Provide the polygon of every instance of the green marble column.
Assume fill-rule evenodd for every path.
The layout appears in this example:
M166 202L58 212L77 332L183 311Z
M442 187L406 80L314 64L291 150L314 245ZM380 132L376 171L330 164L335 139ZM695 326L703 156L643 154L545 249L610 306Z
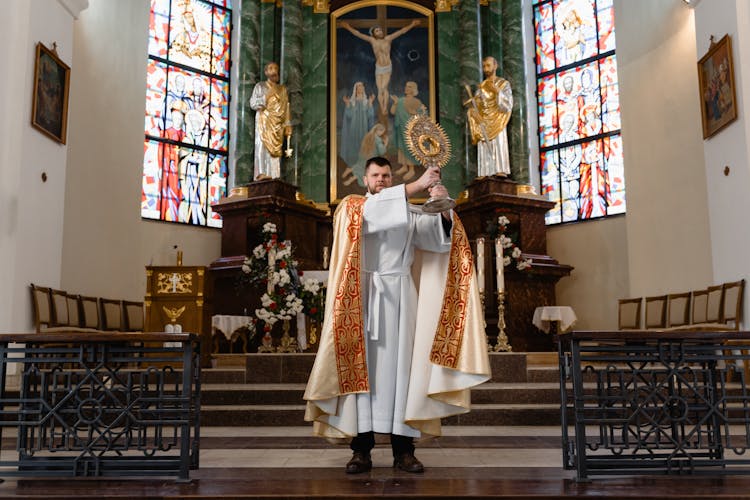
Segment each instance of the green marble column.
M265 66L268 62L279 62L280 50L280 16L277 8L274 3L261 2L260 6L259 27L260 25L259 38L259 43L261 68ZM254 0L258 2L261 0Z
M314 14L311 7L304 7L303 16L302 81L302 119L297 137L299 184L300 191L309 199L318 202L328 202L328 161L327 157L328 135L328 14Z
M234 175L230 177L232 181L232 187L245 184L251 180L253 171L254 139L254 121L255 111L250 108L250 99L254 86L259 80L262 71L260 63L259 37L260 25L260 4L258 0L242 0L240 7L239 21L235 23L235 35L239 41L239 56L234 55L233 59L238 66L238 82L236 88L237 116L236 139L234 162Z
M529 166L528 129L527 125L528 113L525 97L526 82L524 60L524 42L522 36L522 0L501 0L502 38L503 55L502 60L502 76L510 81L513 92L514 100L512 115L507 128L512 179L522 183L529 183Z
M478 0L462 0L459 5L459 26L460 40L459 63L460 73L457 82L460 90L461 103L469 98L464 86L469 85L473 91L482 78L481 67L480 40L480 9ZM476 158L476 146L471 145L470 141L467 141L464 130L462 129L463 141L468 149L468 154L464 153L462 160L465 164L464 168L468 176L465 182L470 183L476 176L477 171ZM466 114L464 109L461 114Z
M465 116L462 104L463 88L459 83L461 79L460 62L460 46L455 42L456 35L459 31L459 16L456 11L436 13L437 34L438 100L439 115L438 120L451 141L452 149L451 161L442 169L443 183L449 191L452 197L456 197L464 188L467 182L466 167L465 126Z
M298 143L297 139L303 114L302 109L302 63L303 29L302 7L300 1L288 0L283 3L282 12L282 36L280 65L282 82L286 84L290 102L291 120L295 130L291 139L293 143ZM292 146L295 150L291 158L284 157L282 161L282 179L296 186L299 182L299 153L296 147Z
M503 58L504 54L502 40L502 13L501 8L502 0L494 0L489 2L488 6L482 7L482 58L489 56L495 57L498 62L498 74L503 75Z

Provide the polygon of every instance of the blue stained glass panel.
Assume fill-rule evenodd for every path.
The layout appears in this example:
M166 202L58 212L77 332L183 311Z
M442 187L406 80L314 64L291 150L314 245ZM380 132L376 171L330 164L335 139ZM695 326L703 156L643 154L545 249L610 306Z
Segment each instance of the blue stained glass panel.
M554 37L552 13L552 3L540 4L534 8L534 15L536 46L536 55L537 73L542 73L554 69L555 65L554 52Z
M597 7L598 11L597 14L599 34L599 50L601 54L609 51L615 50L616 46L615 42L614 21L614 13L613 0L597 0Z
M186 65L203 71L210 72L212 59L211 48L212 26L212 7L204 2L185 0L173 0L170 22L170 38L168 56L170 61Z
M230 39L230 16L228 12L221 9L214 9L213 23L212 58L212 73L222 77L229 77L230 67L229 51Z
M211 89L211 96L212 102L210 114L211 141L210 148L226 151L228 147L228 143L229 89L229 83L221 80L213 79Z
M167 78L167 69L165 64L150 59L147 66L147 87L146 102L145 125L145 134L153 136L161 136L164 128L165 102L165 90Z
M169 14L170 0L152 0L151 5L149 28L149 42L148 51L149 55L165 58L167 53L169 22Z
M594 0L554 0L555 47L556 61L558 67L574 63L598 54L597 37L597 27L594 6Z
M212 155L209 165L208 190L208 218L207 225L214 227L221 227L221 218L219 214L213 211L212 205L218 202L222 197L226 197L227 193L227 186L228 172L226 155Z
M555 99L556 92L555 85L555 75L538 79L538 86L537 90L538 100L539 134L540 142L540 147L548 146L554 144L557 136L557 109Z

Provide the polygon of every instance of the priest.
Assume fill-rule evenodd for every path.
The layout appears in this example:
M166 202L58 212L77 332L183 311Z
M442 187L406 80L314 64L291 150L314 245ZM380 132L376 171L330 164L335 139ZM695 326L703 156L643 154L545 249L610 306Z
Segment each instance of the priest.
M408 198L426 190L433 196L447 195L437 167L428 168L422 176L410 184L393 186L390 162L382 157L368 159L365 169L366 196L352 195L342 200L334 215L334 234L325 317L317 356L305 392L306 420L314 422L313 434L331 439L349 441L354 454L346 467L346 473L362 473L372 469L371 450L375 444L374 433L390 434L395 467L410 472L423 472L424 467L414 454L414 440L441 435L441 418L468 412L470 403L469 389L489 379L490 373L482 316L471 251L462 223L452 211L436 214L424 214L420 207L408 204Z

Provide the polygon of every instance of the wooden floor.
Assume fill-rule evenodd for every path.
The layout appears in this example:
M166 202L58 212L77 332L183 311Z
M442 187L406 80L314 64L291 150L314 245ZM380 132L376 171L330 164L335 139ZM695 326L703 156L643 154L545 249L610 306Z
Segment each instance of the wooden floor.
M330 499L369 498L466 498L537 499L572 498L642 499L750 499L750 477L632 477L600 478L584 483L577 482L559 469L539 468L452 468L428 469L422 475L413 475L386 468L376 468L371 473L360 476L347 476L342 469L236 468L220 470L207 469L194 472L191 484L179 484L172 480L101 480L9 479L0 485L0 498L95 498L99 499L122 498L165 498L176 499L199 498L242 498L265 499L300 498Z
M469 429L446 429L452 434L418 445L416 454L426 465L425 474L411 474L392 469L389 445L381 437L373 455L374 469L369 473L354 476L345 474L344 465L351 454L346 446L334 445L310 436L307 428L260 429L208 428L201 440L201 468L191 472L190 483L181 483L172 478L92 479L7 477L0 485L0 498L133 499L137 498L194 499L200 498L311 499L434 499L457 498L540 499L575 498L624 499L750 499L750 476L637 476L597 477L586 482L576 481L574 472L561 468L560 438L551 427L489 427Z

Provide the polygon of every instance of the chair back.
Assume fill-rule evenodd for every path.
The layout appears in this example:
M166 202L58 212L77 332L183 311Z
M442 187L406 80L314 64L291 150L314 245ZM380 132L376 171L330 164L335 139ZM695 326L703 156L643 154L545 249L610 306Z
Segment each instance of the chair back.
M68 308L68 295L65 291L53 289L50 290L52 309L52 321L51 326L56 327L62 327L71 326Z
M739 281L724 283L723 286L724 290L723 321L736 330L740 330L742 317L743 298L744 288L744 279Z
M69 325L75 327L81 327L81 312L80 297L79 295L71 294L66 293L66 298L68 313Z
M144 328L144 313L143 302L139 301L122 301L124 312L124 329L130 332L142 332Z
M97 297L84 296L80 296L81 312L82 319L81 324L82 327L90 329L100 329L100 305Z
M645 297L645 329L660 328L666 328L667 295L663 295L659 296Z
M37 332L39 332L50 326L52 321L52 312L50 288L37 286L32 283L30 285L32 300L35 327Z
M708 290L696 290L692 292L691 307L691 324L699 324L706 323L707 312Z
M123 328L122 313L122 304L121 300L100 298L101 312L101 329L107 331L121 331Z
M672 327L681 326L689 324L690 318L690 292L668 294L667 299L667 327Z
M618 329L623 330L636 330L641 329L641 309L643 300L640 296L639 298L621 299L618 300Z
M723 310L724 290L723 285L717 285L715 286L711 286L707 288L707 302L706 323L723 323Z

